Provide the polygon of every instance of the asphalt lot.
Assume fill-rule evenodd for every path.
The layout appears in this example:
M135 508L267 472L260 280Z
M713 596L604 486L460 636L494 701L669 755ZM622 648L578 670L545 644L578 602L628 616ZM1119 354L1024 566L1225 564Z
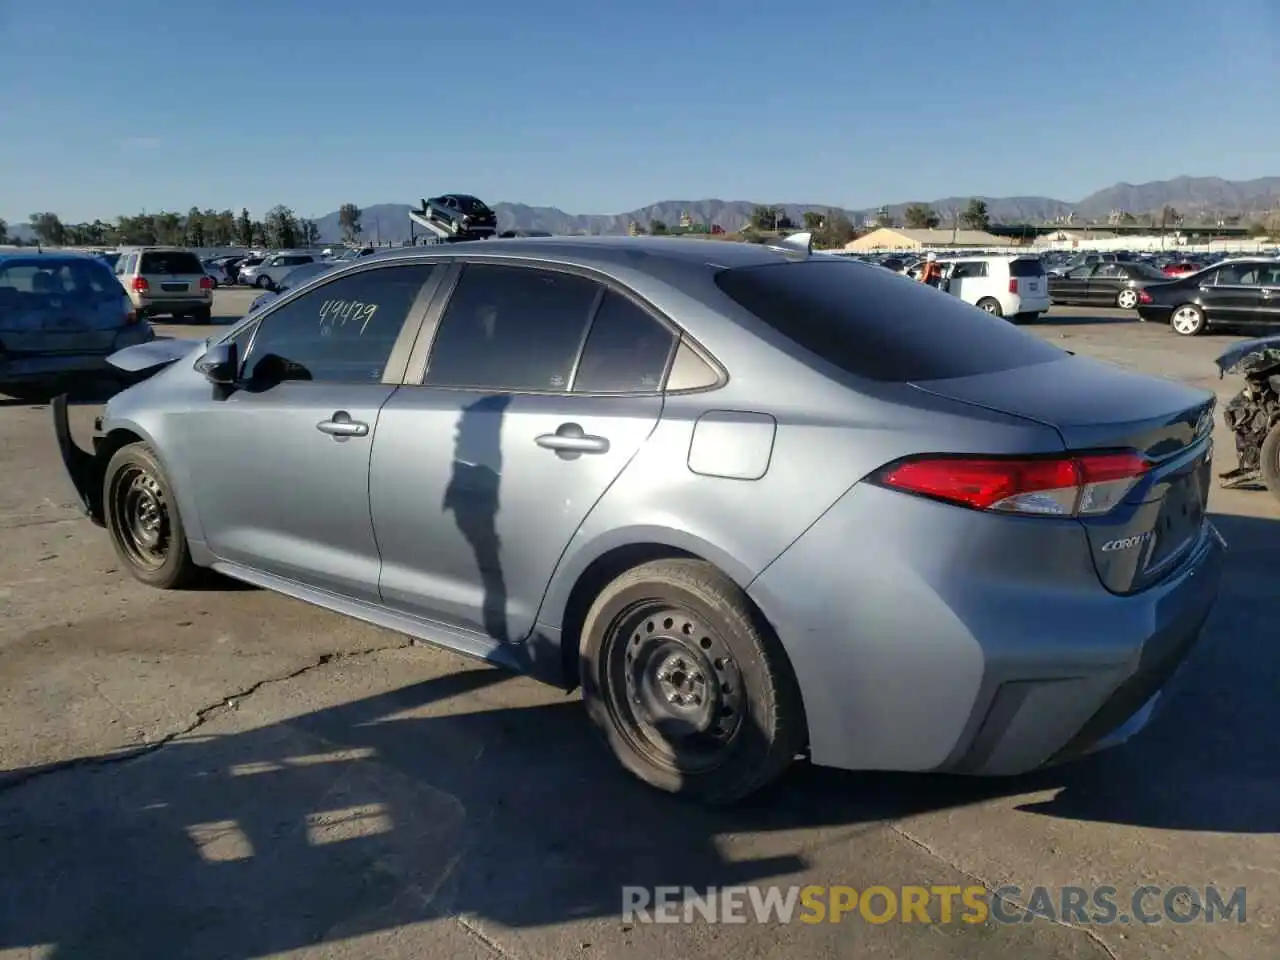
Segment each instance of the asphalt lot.
M717 957L1106 958L1275 956L1280 892L1280 644L1280 505L1265 493L1214 491L1210 510L1232 548L1224 595L1158 722L1125 748L1034 777L997 781L839 773L802 767L740 809L708 812L650 792L625 777L589 733L576 698L263 591L234 587L174 595L144 588L120 570L104 534L79 515L60 468L47 408L0 399L0 531L0 958L362 957L415 958ZM620 917L622 885L846 884L855 887L978 883L989 888L1109 884L1126 893L1141 885L1247 888L1246 923L1081 926L1044 920L1022 925L912 924L675 925L625 924ZM1063 347L1214 389L1225 400L1238 386L1217 378L1212 358L1232 336L1185 339L1109 311L1058 307L1033 330ZM239 316L252 293L219 291L219 322ZM1219 426L1217 470L1235 465L1229 435ZM85 436L97 407L76 406L73 425ZM207 336L209 327L161 327L163 336Z

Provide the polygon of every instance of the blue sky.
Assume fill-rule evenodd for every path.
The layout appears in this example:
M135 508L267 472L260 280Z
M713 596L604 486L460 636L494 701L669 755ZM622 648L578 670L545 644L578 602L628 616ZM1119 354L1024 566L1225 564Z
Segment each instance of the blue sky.
M1134 183L1186 174L1242 179L1280 173L1280 4L1274 0L1085 0L1048 4L1002 0L473 0L385 0L363 5L351 0L132 0L124 5L91 0L0 0L0 215L15 224L35 210L53 210L69 221L164 209L291 206L302 216L321 216L343 203L403 202L449 190L585 213L617 213L664 199L722 198L863 206L953 195L1046 195L1070 201L1120 180Z

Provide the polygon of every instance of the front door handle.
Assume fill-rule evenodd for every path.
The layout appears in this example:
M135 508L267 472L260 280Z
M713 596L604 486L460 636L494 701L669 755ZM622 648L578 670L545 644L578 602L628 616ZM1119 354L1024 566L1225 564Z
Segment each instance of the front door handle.
M559 426L555 433L539 435L535 441L540 447L554 451L563 459L575 459L583 453L604 454L610 449L609 441L603 437L586 434L581 426L575 423L566 423Z
M316 425L318 430L339 439L368 436L369 428L367 423L353 420L348 412L339 410L335 412L330 419L320 421Z

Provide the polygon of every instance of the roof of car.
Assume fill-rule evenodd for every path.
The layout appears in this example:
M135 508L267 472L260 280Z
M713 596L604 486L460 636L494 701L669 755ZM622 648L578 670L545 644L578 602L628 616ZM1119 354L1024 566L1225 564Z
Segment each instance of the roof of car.
M24 252L15 251L0 253L0 264L10 261L23 260L37 261L48 260L72 260L102 262L100 256L73 251L39 252Z
M680 238L611 236L554 236L499 239L398 248L377 252L359 263L389 259L423 257L460 257L493 255L568 263L583 260L635 263L638 258L652 258L666 261L729 268L779 263L796 259L795 253L759 244Z

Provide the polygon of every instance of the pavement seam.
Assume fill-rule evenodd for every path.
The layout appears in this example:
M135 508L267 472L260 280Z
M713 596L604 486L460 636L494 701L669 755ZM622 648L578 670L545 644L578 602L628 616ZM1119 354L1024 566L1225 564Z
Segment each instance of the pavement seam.
M468 935L477 940L502 960L518 960L515 954L510 953L496 940L483 932L480 928L472 923L465 916L459 915L454 918L458 926Z
M988 880L942 854L926 842L910 833L897 823L889 823L885 825L895 833L933 858L985 887L993 896L997 896L996 886ZM1081 933L1103 952L1109 960L1121 960L1114 949L1101 938L1094 930L1056 918L1046 918L1052 923ZM1022 910L1026 910L1028 905L1006 896L998 896L1003 900Z
M130 762L152 754L181 738L190 735L223 711L252 696L266 687L288 682L326 665L407 648L415 644L411 638L405 637L401 642L353 651L324 653L303 666L283 675L261 679L247 687L222 697L219 702L197 709L190 724L150 742L134 747L126 747L109 754L71 759L9 776L0 773L0 795L9 792L41 779L74 770L105 767Z

